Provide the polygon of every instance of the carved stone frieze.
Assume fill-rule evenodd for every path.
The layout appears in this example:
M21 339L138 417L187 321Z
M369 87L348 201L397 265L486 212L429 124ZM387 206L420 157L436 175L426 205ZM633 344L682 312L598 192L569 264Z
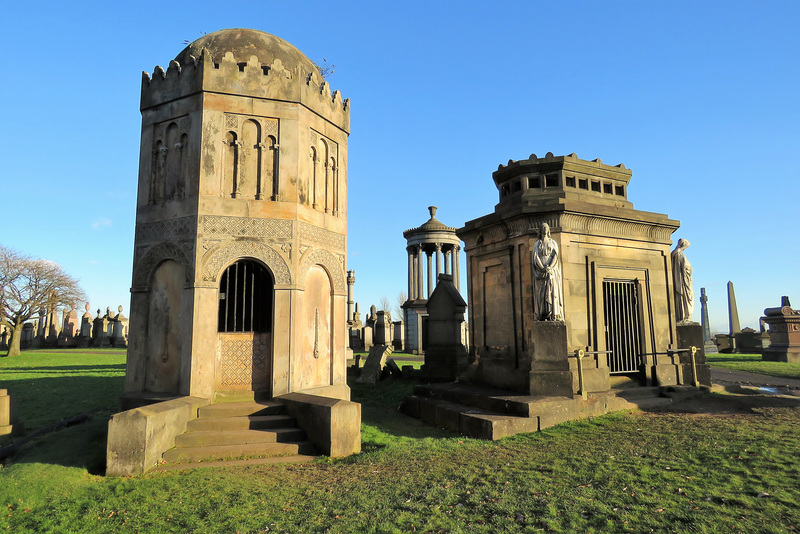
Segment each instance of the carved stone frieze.
M203 216L202 221L204 235L220 235L242 237L254 237L272 239L291 239L293 234L293 221L225 216Z
M225 266L241 258L254 258L265 264L273 274L276 284L283 285L291 284L291 275L289 267L281 255L271 247L261 242L248 240L238 240L223 245L206 253L202 259L203 269L202 280L206 282L216 282L219 275Z
M195 217L190 216L173 219L140 224L136 228L136 243L170 240L174 238L184 238L191 237L194 233L196 229L196 221Z
M299 234L300 238L303 243L310 243L318 245L338 251L344 251L346 246L346 241L345 236L304 222L299 222Z

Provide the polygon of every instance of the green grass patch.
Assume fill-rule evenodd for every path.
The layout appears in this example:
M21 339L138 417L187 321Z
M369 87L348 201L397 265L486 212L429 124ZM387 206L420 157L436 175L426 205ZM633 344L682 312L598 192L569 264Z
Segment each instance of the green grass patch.
M709 364L713 366L785 378L789 378L800 379L800 363L793 363L762 361L760 354L707 354L706 357Z
M376 385L353 384L351 397L362 404L363 454L341 459L322 458L312 463L226 468L208 468L124 478L99 478L78 464L86 450L104 451L104 444L93 440L85 424L55 433L22 450L0 472L0 532L132 533L395 532L792 532L800 522L800 439L796 431L800 422L799 402L762 396L707 395L698 403L732 408L723 415L672 412L622 412L561 425L538 433L521 435L495 442L472 440L432 428L398 413L396 407L412 390L414 381L388 379ZM120 365L99 360L100 354L70 353L63 365L68 376L103 374L97 367ZM40 375L19 379L41 384L40 395L53 376L39 370ZM75 402L88 392L68 388L61 403ZM0 367L4 387L14 385L5 368ZM88 394L99 403L108 403L108 396ZM107 380L121 380L119 368Z

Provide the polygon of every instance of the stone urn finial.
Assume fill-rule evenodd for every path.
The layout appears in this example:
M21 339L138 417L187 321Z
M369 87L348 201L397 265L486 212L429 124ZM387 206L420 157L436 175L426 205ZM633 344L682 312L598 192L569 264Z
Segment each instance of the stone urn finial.
M431 218L435 218L436 212L438 208L437 206L429 206L428 209L430 213L431 217Z

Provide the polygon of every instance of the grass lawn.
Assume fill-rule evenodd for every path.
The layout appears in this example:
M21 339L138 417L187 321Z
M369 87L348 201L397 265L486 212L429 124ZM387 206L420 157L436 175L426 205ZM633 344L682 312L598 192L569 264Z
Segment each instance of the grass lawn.
M760 354L707 354L706 357L709 364L716 367L720 367L779 377L800 379L800 363L794 363L762 361Z
M428 427L395 411L414 382L388 379L375 386L353 385L353 399L362 403L363 454L336 460L323 458L307 464L198 469L128 478L105 478L94 474L93 460L105 450L91 425L104 425L121 391L123 368L121 354L27 352L12 361L0 358L0 382L20 399L20 416L35 415L31 428L87 408L72 408L73 403L97 402L93 421L52 434L24 447L0 472L0 532L149 532L162 533L371 532L795 532L800 522L800 437L800 401L756 395L707 395L684 414L679 404L672 411L611 414L494 442L473 440ZM60 388L52 417L25 407L22 398L41 404L56 385Z

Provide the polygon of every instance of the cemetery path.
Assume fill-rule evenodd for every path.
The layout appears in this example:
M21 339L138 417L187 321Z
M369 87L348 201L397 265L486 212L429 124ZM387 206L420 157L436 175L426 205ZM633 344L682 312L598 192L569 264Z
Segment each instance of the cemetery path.
M800 390L800 379L784 378L716 367L711 366L711 373L712 383L724 385L743 385L773 387L792 389Z

